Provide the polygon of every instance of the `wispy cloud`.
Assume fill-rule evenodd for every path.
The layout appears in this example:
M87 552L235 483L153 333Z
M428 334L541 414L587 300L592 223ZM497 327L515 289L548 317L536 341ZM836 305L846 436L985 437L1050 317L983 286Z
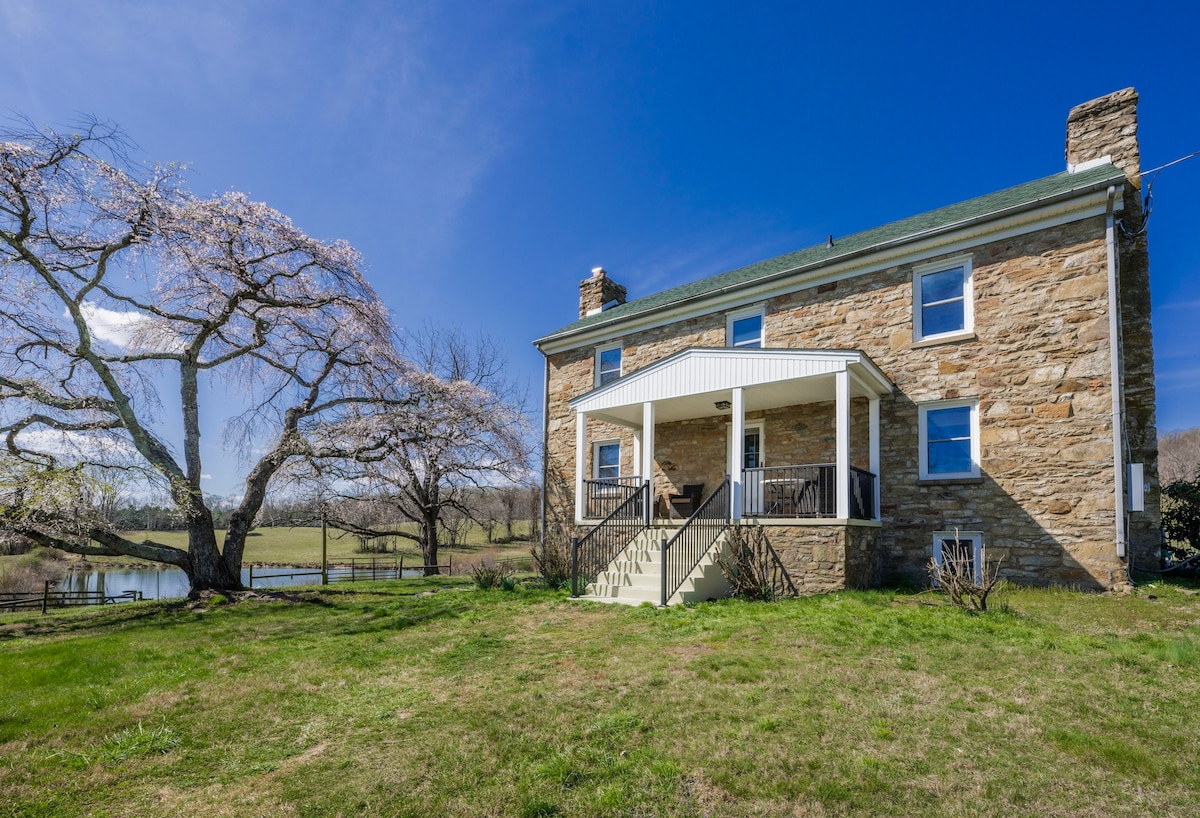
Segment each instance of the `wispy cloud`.
M89 328L93 335L103 341L123 349L128 348L136 335L148 322L147 317L141 313L116 311L85 302L80 308Z

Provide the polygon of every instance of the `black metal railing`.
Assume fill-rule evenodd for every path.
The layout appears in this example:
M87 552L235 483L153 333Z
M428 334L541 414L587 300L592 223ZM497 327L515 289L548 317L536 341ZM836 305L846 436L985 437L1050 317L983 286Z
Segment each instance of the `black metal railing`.
M670 540L664 540L662 546L662 578L661 603L664 607L710 549L721 533L727 529L730 523L730 481L728 476L701 504Z
M649 481L643 481L641 486L608 514L604 519L582 538L575 538L572 543L572 596L579 596L581 590L599 574L635 537L649 526L651 509L651 493Z
M584 479L584 516L589 519L606 518L641 489L645 481L639 476L589 479Z
M836 517L836 464L814 464L756 468L746 469L743 473L743 515L748 516L771 517Z
M837 518L837 469L836 464L821 464L752 468L743 471L743 515L749 517L780 518L788 517L809 518ZM850 517L856 519L874 519L876 476L864 470L850 467Z
M850 518L869 520L875 519L875 505L876 475L865 470L854 467L850 467Z

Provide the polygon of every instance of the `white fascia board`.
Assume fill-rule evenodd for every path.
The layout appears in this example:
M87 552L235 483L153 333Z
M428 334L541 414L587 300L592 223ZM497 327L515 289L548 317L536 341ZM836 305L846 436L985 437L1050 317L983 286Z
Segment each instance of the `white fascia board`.
M894 387L890 381L865 353L855 350L752 349L738 348L708 348L696 347L681 351L623 378L572 399L568 404L573 411L592 412L649 400L663 400L693 394L690 388L676 392L647 395L646 385L668 375L670 371L684 367L703 366L722 367L741 362L740 366L726 368L724 383L703 388L700 392L717 391L728 388L755 386L777 381L829 374L854 367L859 369L856 379L866 392L883 396L892 394ZM821 370L805 374L790 373L781 376L777 371L767 376L757 376L751 373L761 363L771 361L822 364Z
M624 335L664 326L721 311L748 306L758 301L876 272L902 264L917 263L938 255L963 252L980 245L1059 226L1106 213L1107 187L1086 194L1019 211L1000 218L985 216L964 224L940 228L927 235L919 234L861 251L841 260L817 264L809 269L796 269L776 273L756 284L740 284L685 300L671 306L652 310L577 331L561 337L549 336L533 343L546 355L619 338Z

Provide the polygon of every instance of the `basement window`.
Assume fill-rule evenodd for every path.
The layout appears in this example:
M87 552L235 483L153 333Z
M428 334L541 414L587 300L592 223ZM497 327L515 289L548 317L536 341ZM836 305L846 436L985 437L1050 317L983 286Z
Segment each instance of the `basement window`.
M940 567L945 559L958 558L967 560L976 583L982 583L982 532L946 531L936 531L933 540L933 559Z

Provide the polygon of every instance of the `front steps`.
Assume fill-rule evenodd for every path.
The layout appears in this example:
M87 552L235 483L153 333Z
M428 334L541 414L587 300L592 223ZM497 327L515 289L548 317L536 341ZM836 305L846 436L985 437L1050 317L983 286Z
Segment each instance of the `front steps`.
M582 600L638 606L647 602L657 606L661 601L662 586L661 543L664 538L670 538L679 528L648 529L638 535L585 590ZM680 587L668 601L669 605L703 601L728 595L731 589L717 563L717 556L725 547L726 534L723 532Z

